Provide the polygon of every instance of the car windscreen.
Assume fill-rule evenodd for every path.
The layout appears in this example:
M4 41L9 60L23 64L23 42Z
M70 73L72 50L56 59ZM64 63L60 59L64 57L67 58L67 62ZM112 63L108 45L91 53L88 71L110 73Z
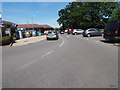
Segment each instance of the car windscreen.
M83 31L80 29L78 30L76 31Z
M48 34L52 34L52 32L48 32Z
M54 32L50 31L52 32L48 32L48 34L55 34L57 32L52 31Z

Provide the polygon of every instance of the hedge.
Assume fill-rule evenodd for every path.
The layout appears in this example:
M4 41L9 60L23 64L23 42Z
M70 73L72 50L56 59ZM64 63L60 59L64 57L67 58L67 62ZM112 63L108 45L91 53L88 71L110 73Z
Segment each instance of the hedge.
M0 37L0 43L2 40L2 45L6 45L11 43L12 37L10 36L3 36L5 37Z

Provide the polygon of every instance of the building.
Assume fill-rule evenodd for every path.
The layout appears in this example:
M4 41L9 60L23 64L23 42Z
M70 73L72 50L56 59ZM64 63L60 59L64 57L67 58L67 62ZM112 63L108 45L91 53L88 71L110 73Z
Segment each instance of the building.
M44 25L32 24L19 24L17 27L17 32L19 33L18 37L19 35L19 38L24 38L26 36L30 37L31 36L39 36L39 33L44 33L44 31L53 30L53 27L52 27L48 25Z
M5 21L3 21L2 27L3 25L2 30L2 36L6 36L7 35L12 36L13 34L14 32L15 34L15 31L17 24L11 22Z

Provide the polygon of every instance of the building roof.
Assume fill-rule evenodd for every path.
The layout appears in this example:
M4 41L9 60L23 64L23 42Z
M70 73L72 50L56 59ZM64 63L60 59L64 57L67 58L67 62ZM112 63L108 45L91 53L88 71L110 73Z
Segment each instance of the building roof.
M16 24L8 21L4 21L3 19L3 24L12 25L16 25Z
M27 28L38 27L42 27L40 25L36 24L20 24L16 27L19 28Z
M19 28L34 28L32 27L37 28L54 28L48 25L44 25L32 24L20 24L16 27Z

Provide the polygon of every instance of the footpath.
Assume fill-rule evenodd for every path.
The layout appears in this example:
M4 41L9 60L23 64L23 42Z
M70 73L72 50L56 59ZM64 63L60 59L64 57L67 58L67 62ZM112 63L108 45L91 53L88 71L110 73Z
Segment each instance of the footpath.
M25 38L21 39L15 41L15 43L13 43L12 47L15 46L20 46L32 43L35 43L46 39L46 35L41 35L43 36L38 36ZM10 45L6 45L8 46L2 46L5 47L10 47Z

